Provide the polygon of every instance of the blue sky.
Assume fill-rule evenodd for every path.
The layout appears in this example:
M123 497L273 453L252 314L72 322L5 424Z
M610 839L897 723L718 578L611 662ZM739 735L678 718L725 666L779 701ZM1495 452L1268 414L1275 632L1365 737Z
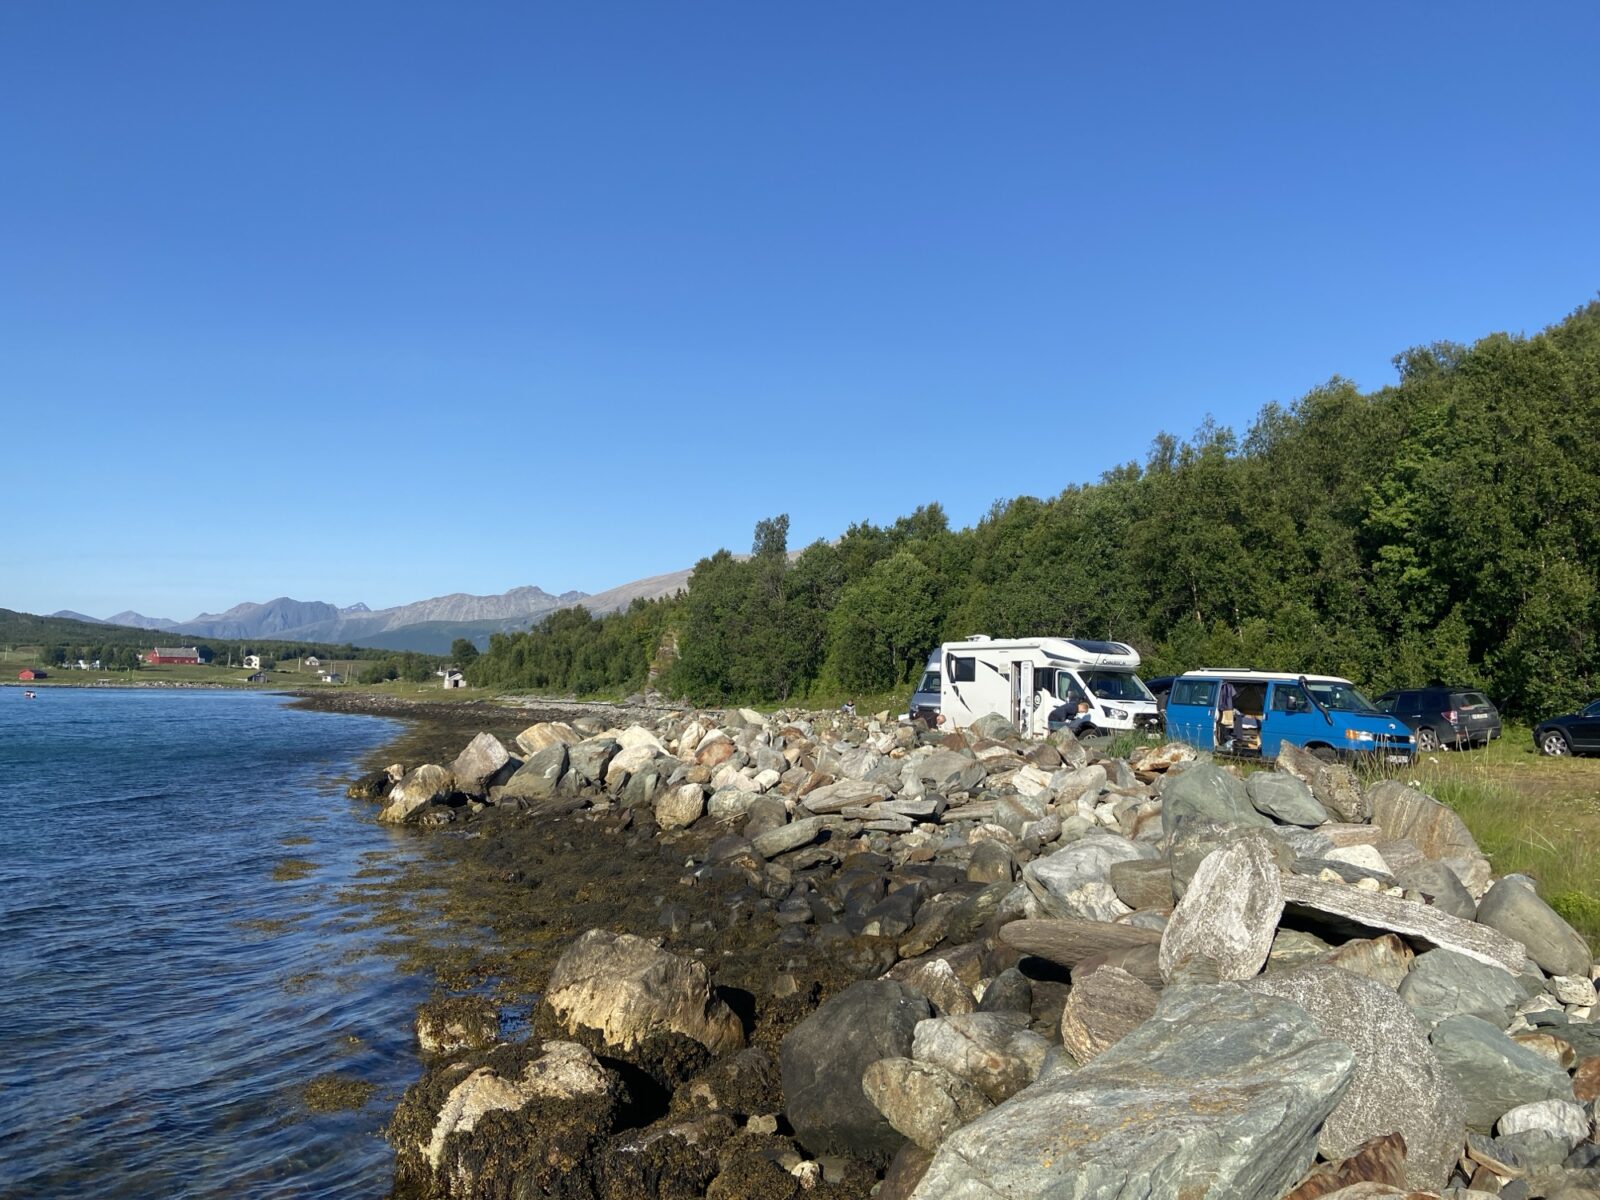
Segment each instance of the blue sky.
M1392 381L1391 356L1414 343L1540 329L1600 289L1600 150L1596 136L1600 10L1591 5L1344 5L766 4L37 3L0 10L0 398L11 476L0 493L0 607L187 616L273 595L385 606L450 591L497 592L522 583L588 591L688 565L719 546L747 550L754 521L787 510L793 546L936 500L963 526L1002 496L1051 494L1143 454L1158 430L1189 434L1208 413L1241 429L1266 401L1288 402L1336 373L1373 388Z

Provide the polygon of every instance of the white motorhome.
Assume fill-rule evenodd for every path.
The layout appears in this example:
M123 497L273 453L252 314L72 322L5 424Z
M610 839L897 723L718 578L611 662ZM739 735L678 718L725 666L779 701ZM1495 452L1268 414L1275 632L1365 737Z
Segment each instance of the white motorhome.
M1122 643L1058 637L1000 640L977 634L964 640L941 645L940 724L961 729L991 711L1007 717L1028 736L1040 736L1079 717L1081 703L1089 726L1098 731L1159 730L1160 718L1156 701L1135 672L1141 661L1137 651Z

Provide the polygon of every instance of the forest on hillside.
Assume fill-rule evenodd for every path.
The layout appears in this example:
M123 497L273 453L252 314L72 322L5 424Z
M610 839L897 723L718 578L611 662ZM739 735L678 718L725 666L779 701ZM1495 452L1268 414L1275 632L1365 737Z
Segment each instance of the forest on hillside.
M973 527L954 531L936 502L884 526L862 523L789 557L786 515L759 522L748 559L723 550L698 562L686 592L598 618L579 608L554 612L527 633L499 634L467 670L473 684L589 693L642 688L656 664L664 691L702 703L803 701L809 697L880 693L911 681L937 643L981 631L996 637L1055 634L1124 640L1142 652L1147 676L1221 664L1342 674L1372 690L1435 681L1480 686L1511 714L1560 712L1600 691L1600 568L1600 301L1532 337L1494 334L1470 346L1439 342L1397 355L1398 382L1367 394L1337 377L1287 406L1269 403L1243 435L1207 421L1188 440L1157 434L1143 463L1128 463L1046 500L1025 496L998 503Z

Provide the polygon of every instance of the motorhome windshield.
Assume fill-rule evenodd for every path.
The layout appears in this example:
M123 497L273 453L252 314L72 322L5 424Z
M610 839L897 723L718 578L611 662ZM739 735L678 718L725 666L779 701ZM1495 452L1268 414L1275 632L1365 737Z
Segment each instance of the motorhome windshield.
M1307 685L1316 701L1329 710L1360 713L1378 713L1378 709L1350 684L1342 683L1312 682Z
M1100 670L1080 672L1084 682L1097 698L1105 700L1138 701L1154 701L1154 697L1134 672Z
M924 675L916 690L920 693L938 693L941 688L941 678L939 670L927 670Z

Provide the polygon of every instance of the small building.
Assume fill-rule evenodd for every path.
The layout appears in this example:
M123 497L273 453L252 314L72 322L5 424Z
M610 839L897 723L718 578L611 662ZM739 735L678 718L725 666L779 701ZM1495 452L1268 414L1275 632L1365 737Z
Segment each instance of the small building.
M47 673L44 669L30 668L24 668L19 672L17 677L19 681L32 681L47 678Z
M463 673L459 669L451 668L443 672L443 687L447 689L463 688L466 686Z
M243 662L243 667L248 670L257 671L261 670L261 656L253 654L244 655Z
M150 664L201 665L201 657L197 647L156 647L144 656L145 661Z
M311 668L319 668L321 665L320 659L315 656L309 656L304 661L304 665Z
M267 677L264 671L257 670L246 677L245 681L253 683L262 683L266 682Z
M90 661L80 658L75 662L75 669L82 670L101 670L101 661L97 659Z

